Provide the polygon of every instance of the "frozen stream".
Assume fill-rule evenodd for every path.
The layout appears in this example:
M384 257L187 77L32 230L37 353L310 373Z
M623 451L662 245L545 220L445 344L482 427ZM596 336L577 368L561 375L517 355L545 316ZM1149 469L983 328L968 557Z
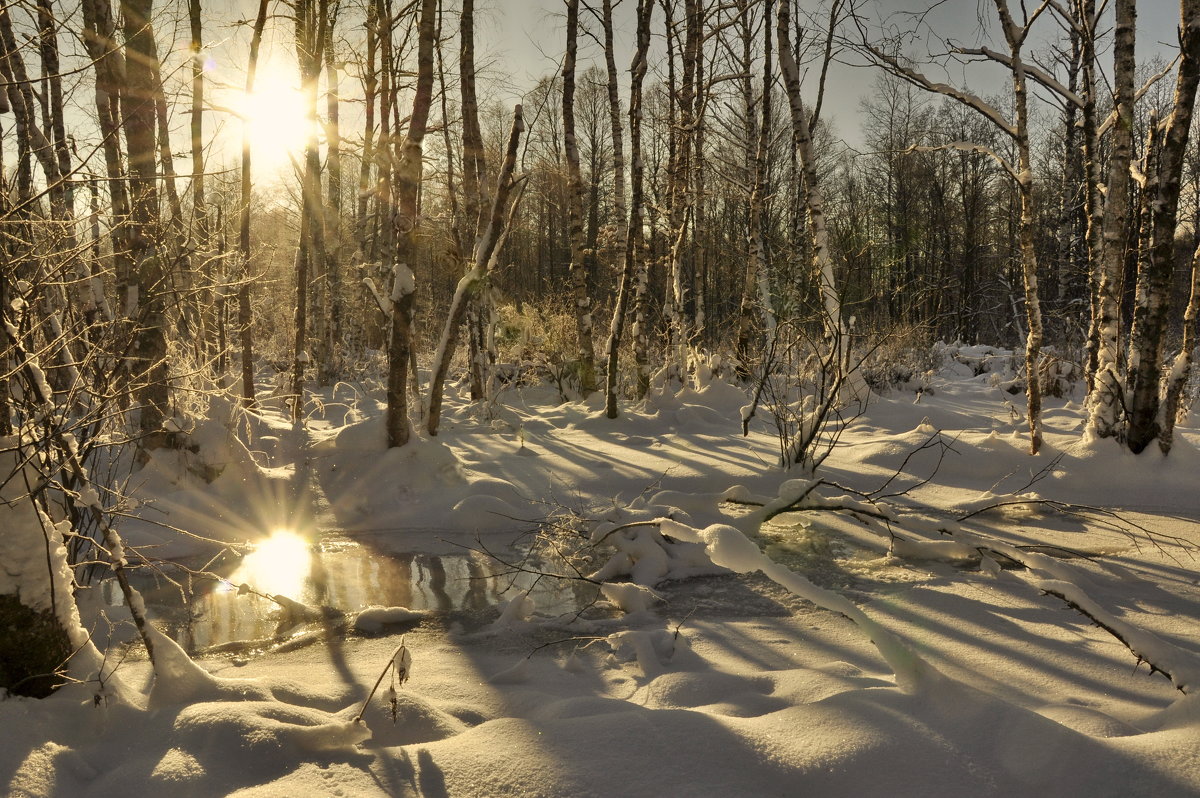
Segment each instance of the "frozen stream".
M529 588L539 613L550 615L573 612L592 601L596 591L585 583L548 579L525 573L507 574L503 565L481 553L463 549L447 553L390 552L344 538L328 537L311 544L296 535L278 534L267 539L243 557L227 555L215 562L187 561L182 563L193 570L202 568L220 578L193 576L190 581L190 602L170 581L142 570L136 578L153 622L191 653L230 643L281 639L298 629L270 596L283 596L311 607L329 607L350 615L367 606L403 607L449 613L479 614ZM101 583L106 604L120 606L123 599L114 579ZM165 564L161 571L186 586L189 574ZM511 563L522 555L510 550L499 554Z

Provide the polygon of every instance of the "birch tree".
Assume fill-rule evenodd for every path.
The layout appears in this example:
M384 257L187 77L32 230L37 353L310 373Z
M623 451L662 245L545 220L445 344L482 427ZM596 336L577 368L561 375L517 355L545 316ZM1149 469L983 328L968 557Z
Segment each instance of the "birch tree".
M293 422L299 422L303 415L304 393L304 372L311 359L308 349L308 306L310 275L314 264L324 262L324 214L320 202L320 158L317 131L317 84L323 62L323 50L326 40L327 0L299 0L295 7L295 43L305 115L306 137L304 152L304 167L301 179L301 222L295 261L295 296L292 371L292 402L291 415Z
M123 126L121 100L125 70L123 54L115 38L115 27L110 3L106 0L83 0L83 43L94 70L94 103L100 133L102 137L101 147L107 175L112 218L123 221L129 214L129 200L125 178L125 168L120 147L120 132ZM113 241L113 267L118 296L125 296L133 280L133 266L125 240L125 228L114 224Z
M1135 0L1117 0L1115 5L1114 54L1113 80L1116 120L1113 130L1107 189L1100 224L1102 243L1095 272L1094 328L1096 364L1088 401L1089 410L1088 429L1090 433L1102 438L1120 435L1122 388L1118 350L1120 334L1120 296L1124 264L1124 238L1131 182L1129 173L1132 156L1134 113L1135 24L1136 14Z
M434 367L430 385L427 422L427 430L430 435L436 435L439 429L444 385L458 342L459 330L463 323L471 296L487 278L496 262L503 244L511 215L519 196L512 197L516 182L513 178L520 137L524 129L522 106L517 104L485 231L477 238L472 257L472 268L458 282L434 359Z
M630 123L630 212L626 242L625 270L631 272L633 279L633 292L634 320L632 332L635 367L636 396L640 399L646 395L649 385L649 260L645 239L646 222L645 205L645 165L643 155L642 127L644 122L643 105L643 86L646 73L654 2L650 0L638 0L635 55L631 67L629 115Z
M326 80L326 116L324 127L327 147L326 164L327 177L325 206L327 223L322 287L324 299L321 309L322 324L320 330L321 357L318 362L318 378L321 384L327 385L341 373L340 345L342 338L342 262L343 258L342 195L343 186L342 141L340 125L340 89L341 71L334 44L339 3L335 2L328 10L328 20L325 26L324 56Z
M773 82L770 24L772 2L767 0L761 18L754 17L751 4L741 0L738 4L739 20L739 34L742 48L740 60L742 104L745 109L745 125L743 133L744 171L749 185L743 189L747 194L747 209L746 258L738 325L737 347L740 373L748 377L756 341L755 328L759 326L766 338L766 349L770 350L775 324L767 261L764 206L767 193L767 169L771 132L771 93ZM763 65L761 93L756 94L753 87L753 43L759 24L763 30Z
M865 398L867 388L860 373L850 365L850 331L843 317L842 300L834 272L833 260L829 245L829 232L826 220L824 194L820 185L809 115L801 100L799 67L793 53L791 38L790 0L780 0L776 27L780 65L792 123L794 147L803 179L804 193L812 240L813 266L826 333L836 352L837 379L841 382L848 401L860 401Z
M487 225L483 189L486 172L486 159L479 120L476 86L474 35L474 0L462 0L460 23L459 83L462 121L463 187L465 211L465 250L472 253L480 237L485 233ZM473 291L467 310L467 322L470 345L469 359L472 399L482 399L488 389L484 371L484 359L489 356L487 337L484 333L486 319L492 312L487 290ZM474 268L474 263L468 259L467 270Z
M389 323L386 428L389 447L402 446L408 442L411 432L408 416L408 373L410 357L413 353L412 320L416 288L412 266L417 255L418 195L421 186L423 142L432 99L434 34L437 0L421 0L419 7L417 69L414 100L406 135L400 147L395 172L395 205L393 213L395 241L394 282L390 297L391 311Z
M1020 23L1012 14L1007 0L994 0L994 7L1007 47L1007 52L995 59L1009 68L1014 117L1009 119L997 109L969 91L930 79L916 69L904 63L898 55L886 52L871 42L863 29L862 48L879 63L904 79L928 91L948 96L986 118L1012 142L1016 152L1016 160L1009 160L995 150L987 150L1013 179L1020 199L1020 218L1018 236L1025 305L1025 353L1027 416L1031 454L1037 454L1041 445L1041 392L1038 380L1038 369L1043 336L1038 284L1037 254L1035 244L1035 226L1038 217L1029 132L1029 69L1023 56L1023 50L1035 22L1048 7L1049 0L1045 0L1030 12L1023 4ZM976 143L955 142L948 146L972 150L987 149Z
M615 248L624 258L606 349L605 414L610 419L618 417L617 400L617 388L619 373L619 349L634 279L635 263L630 244L631 232L627 220L624 147L617 72L615 60L612 9L612 0L603 0L601 18L603 30L608 99L612 140L614 177L613 200L617 237ZM644 63L645 55L641 34L642 3L639 2L638 36L632 72L639 68L639 59ZM634 202L641 201L639 184ZM635 216L640 219L640 213L635 210Z
M1173 420L1165 420L1162 393L1164 389L1162 367L1167 333L1174 260L1174 250L1183 164L1191 129L1197 89L1200 84L1200 0L1182 0L1180 6L1180 58L1171 110L1160 126L1161 143L1153 173L1148 173L1144 191L1148 196L1150 236L1148 256L1139 263L1138 288L1130 337L1130 350L1125 394L1128 405L1126 444L1132 452L1139 453L1157 439L1164 454L1170 451ZM1188 359L1177 361L1178 371L1168 377L1166 388L1167 395L1177 388L1172 384L1186 378Z
M139 382L136 397L140 406L139 428L145 450L161 446L167 442L163 422L169 408L166 318L167 269L159 249L156 130L156 109L160 83L155 78L156 50L151 22L152 0L121 0L126 47L124 95L122 105L128 157L129 190L131 203L127 241L137 277L127 299L126 315L139 321L134 348L134 376Z
M251 294L251 204L252 176L251 119L243 117L241 121L241 142L238 259L240 267L240 280L237 294L238 310L237 314L239 334L242 386L242 405L247 408L255 407L255 399ZM253 96L260 48L271 0L259 0L258 11L252 28L245 91L246 97Z
M577 45L579 22L579 0L567 0L566 31L566 50L562 72L562 104L565 160L567 169L567 196L569 236L571 258L570 271L575 310L577 347L580 375L580 389L585 395L595 389L595 360L593 340L593 319L591 299L588 289L583 227L583 188L576 132L575 103Z

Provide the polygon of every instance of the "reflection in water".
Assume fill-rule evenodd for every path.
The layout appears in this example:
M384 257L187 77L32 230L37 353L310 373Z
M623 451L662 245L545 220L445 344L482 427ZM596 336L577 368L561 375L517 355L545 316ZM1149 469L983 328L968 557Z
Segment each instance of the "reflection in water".
M313 554L311 544L296 533L283 529L277 530L256 546L254 550L243 558L239 566L228 578L230 590L245 583L258 592L270 595L281 595L298 599L310 574L313 564Z
M476 552L447 555L416 553L383 553L345 540L327 540L313 545L293 533L279 530L243 558L207 566L222 580L196 579L183 585L191 594L191 602L184 602L177 587L148 575L138 580L152 620L186 649L194 651L227 642L268 639L288 630L280 627L281 607L267 596L281 595L311 606L329 606L350 614L369 605L396 606L435 611L481 611L529 588L538 612L550 615L574 612L595 599L595 589L586 583L538 578L530 574L500 575L503 566ZM106 600L113 607L122 603L121 594L111 579L103 585Z

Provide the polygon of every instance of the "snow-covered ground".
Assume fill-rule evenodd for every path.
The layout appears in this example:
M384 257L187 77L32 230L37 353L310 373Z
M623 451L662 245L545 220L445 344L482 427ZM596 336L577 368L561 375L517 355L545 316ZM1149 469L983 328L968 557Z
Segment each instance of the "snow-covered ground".
M746 394L720 381L656 397L612 422L601 417L599 400L559 405L552 389L509 389L484 412L451 395L441 435L386 451L378 399L345 384L331 390L305 430L294 430L272 414L240 425L249 447L223 439L215 423L196 427L204 464L225 469L207 486L164 457L138 477L142 514L220 541L262 540L280 529L359 542L377 552L443 554L475 541L499 551L536 520L579 519L605 553L591 565L618 586L603 588L605 604L563 614L510 590L507 603L408 613L361 596L338 608L358 623L315 622L302 640L264 653L213 653L191 662L163 636L160 672L151 690L145 658L133 649L98 697L95 682L66 687L47 700L0 700L0 794L20 796L399 796L1053 795L1058 796L1200 795L1200 484L1200 429L1185 424L1171 456L1122 454L1111 442L1082 443L1080 406L1050 399L1042 454L1028 456L1021 402L964 353L924 387L874 398L811 483L777 468L775 433L760 415L745 438L738 423ZM131 521L125 534L163 556L198 551L208 545ZM402 643L409 679L399 685L389 671L356 724L363 701ZM803 510L771 518L745 501L787 501L804 494ZM1174 679L1150 671L1119 639L1067 604L1088 611ZM853 491L871 492L895 476L872 504Z

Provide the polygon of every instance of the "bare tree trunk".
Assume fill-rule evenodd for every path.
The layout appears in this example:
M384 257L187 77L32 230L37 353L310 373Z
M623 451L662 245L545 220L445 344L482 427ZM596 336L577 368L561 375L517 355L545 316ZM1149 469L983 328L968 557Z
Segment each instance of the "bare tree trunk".
M126 242L124 224L129 214L129 201L120 149L119 133L123 125L121 102L123 78L125 71L123 55L115 40L115 32L111 9L108 0L83 0L82 5L84 23L83 40L95 71L95 100L112 208L113 224L112 242L114 270L118 295L124 298L133 282L133 267Z
M463 151L463 184L466 224L464 242L471 242L463 250L473 250L480 236L484 234L487 222L484 212L483 185L486 173L486 164L478 113L474 53L474 0L463 0L460 18L460 45L459 62ZM472 399L484 398L487 388L487 378L485 374L485 360L490 359L485 328L491 313L491 302L487 291L475 291L469 298L467 321L470 342L469 365Z
M647 56L650 39L650 27L654 4L653 0L639 0L637 24L637 49L631 69L630 108L630 164L631 204L626 255L627 268L631 268L634 278L634 321L632 333L635 368L635 394L638 399L644 398L648 390L650 373L649 360L649 270L650 258L647 251L645 234L647 223L644 196L645 168L642 145L643 99L643 84L647 69Z
M52 162L55 166L47 173L55 232L59 239L55 246L58 251L67 254L60 267L74 272L76 283L73 302L66 287L56 290L61 297L62 306L61 317L70 323L73 308L78 307L84 323L90 323L98 314L103 298L97 301L88 259L76 256L78 239L75 227L75 196L70 153L67 140L57 29L58 24L51 0L37 0L38 41L42 74L43 135L52 151L39 152L39 161L45 165ZM73 362L68 338L62 336L62 357Z
M192 173L192 197L197 239L202 250L208 246L210 233L205 197L203 112L204 108L204 67L201 8L201 0L188 0L191 38L192 73L191 117L190 122Z
M563 86L562 105L565 155L568 181L567 198L571 258L570 269L575 304L577 351L580 373L580 389L585 396L595 389L595 361L593 345L593 322L591 301L588 290L584 249L582 198L582 181L576 135L574 104L579 0L567 0L566 52L562 74Z
M73 182L64 179L71 174L71 161L65 129L65 121L60 63L55 25L55 17L51 0L37 0L39 31L39 40L42 64L49 93L50 124L46 126L45 135L52 140L58 173L64 181L62 187L62 202L68 214L74 215L74 193Z
M1124 258L1124 239L1129 203L1133 133L1136 0L1117 0L1114 48L1114 86L1117 117L1112 136L1112 149L1103 214L1101 259L1098 268L1096 307L1096 368L1088 403L1090 410L1088 424L1089 433L1102 438L1121 435L1123 395L1119 361L1120 297Z
M374 149L377 175L377 187L374 206L374 217L371 221L371 242L370 259L379 258L384 268L394 267L396 256L395 226L390 219L394 202L395 154L396 148L392 125L393 110L397 104L397 89L393 74L393 51L392 36L395 21L391 14L391 0L381 0L378 14L380 53L380 133L378 143ZM395 135L400 134L397 127Z
M515 184L513 178L520 136L524 129L522 106L516 105L514 119L484 234L478 238L473 254L473 266L458 283L434 359L433 374L430 382L427 430L431 436L436 435L439 429L444 385L456 347L460 328L463 322L471 294L486 279L498 256L504 240L507 227L506 221L520 197L510 202L510 197Z
M613 147L614 185L614 209L617 226L616 250L622 253L624 261L607 344L605 415L612 420L618 417L617 396L620 345L630 294L633 289L637 260L634 249L640 242L642 177L640 163L634 167L638 172L632 198L634 205L632 215L627 216L625 197L625 168L622 125L614 51L614 39L611 0L603 0L602 16L610 119ZM637 47L631 68L630 122L632 131L636 124L640 139L641 85L646 69L646 55L649 43L649 19L653 4L644 0L639 0L637 12ZM632 230L635 220L639 229L635 238ZM634 120L635 97L639 119ZM635 157L641 158L639 140Z
M252 185L251 176L251 152L250 119L242 119L242 139L239 220L239 259L241 267L240 282L238 289L238 322L241 351L242 403L245 408L255 407L251 289L250 209ZM267 16L270 0L260 0L251 40L245 92L248 97L253 95L260 47Z
M177 248L181 246L185 236L184 221L181 204L177 188L177 178L174 166L174 156L170 141L169 116L156 43L152 38L148 45L154 95L155 119L157 130L156 140L160 165L160 176L170 213L168 228L174 236L173 240ZM184 280L190 280L191 274L186 274ZM184 261L183 265L186 269L188 264Z
M372 188L370 170L374 157L373 146L375 130L375 110L379 84L376 63L379 35L378 0L368 0L366 24L366 62L363 66L363 78L365 117L362 149L358 180L358 191L356 207L357 233L357 245L361 258L365 260L369 254L367 245L369 229L368 202Z
M757 321L767 338L767 350L774 335L775 321L771 297L764 231L764 207L766 194L767 164L771 122L770 103L772 54L769 20L772 3L767 2L762 23L765 33L764 46L763 90L756 110L751 73L753 58L752 43L754 34L750 6L743 0L740 5L742 49L742 92L746 115L744 148L745 170L751 187L747 203L747 255L739 317L737 347L740 374L748 379L756 341L755 330ZM755 112L761 113L761 121L755 118Z
M672 242L668 257L669 271L669 286L666 307L668 321L667 368L682 379L687 369L687 348L691 333L685 314L685 262L695 209L691 188L692 162L696 132L695 102L699 88L697 83L699 70L701 30L701 9L699 0L684 0L684 40L682 58L682 76L678 99L678 131L675 135L674 155L669 166L668 185L669 202L668 224Z
M486 172L486 164L478 113L474 56L474 0L462 0L462 9L460 19L460 55L459 60L463 150L463 189L468 231L472 231L475 239L484 234L488 223L483 206L483 183ZM471 249L475 246L472 240Z
M190 132L194 233L197 244L195 257L199 258L199 267L202 291L195 299L189 298L189 303L196 302L203 339L200 343L208 358L213 357L219 320L206 318L208 309L214 307L212 287L214 283L212 269L211 234L205 196L203 111L204 107L203 33L201 13L201 0L188 0L191 41L190 48L192 59L192 84Z
M134 377L141 382L135 392L141 408L139 425L144 449L158 448L166 443L163 421L169 409L169 399L165 306L166 302L167 271L160 253L155 135L159 83L155 78L156 51L151 24L152 0L121 0L126 46L126 89L123 106L128 159L131 206L128 242L137 273L134 308L140 308L139 327L134 348Z
M412 354L411 322L416 288L412 266L417 255L416 232L418 221L417 204L421 178L422 145L432 98L435 18L437 9L436 0L421 0L418 33L417 79L412 112L396 171L396 188L395 217L397 250L394 264L395 280L391 296L392 310L390 323L386 426L389 447L402 446L408 442L411 432L408 416L407 390L409 361Z
M325 125L327 149L326 167L327 171L327 214L322 214L328 221L325 250L324 321L322 339L322 355L318 364L318 377L322 385L328 385L341 374L340 346L342 339L342 307L341 303L342 283L341 263L343 250L342 220L342 174L340 120L340 73L333 44L337 15L336 3L329 11L324 48L327 85L326 104L327 119Z
M1027 387L1027 417L1031 437L1030 446L1031 454L1037 454L1041 445L1041 395L1038 370L1043 334L1039 299L1035 237L1036 212L1028 127L1027 84L1021 49L1029 30L1028 22L1022 27L1017 26L1010 14L1006 0L994 0L1011 54L1011 67L1016 127L1014 138L1018 153L1018 170L1017 181L1021 202L1020 245L1026 309L1027 337L1025 354Z
M323 50L326 40L327 0L300 0L296 6L296 46L308 132L304 155L304 172L302 178L302 214L300 235L296 258L296 286L295 331L292 373L292 420L297 423L302 417L304 394L304 371L311 358L307 352L308 330L308 300L312 266L325 263L324 230L324 215L321 205L317 102L317 85L323 61Z
M837 353L838 371L846 380L848 397L856 400L864 398L866 387L861 375L849 362L849 332L842 318L842 300L835 278L824 209L824 196L819 184L809 120L800 98L800 74L791 46L790 0L781 0L777 20L779 59L790 110L793 130L793 143L803 179L803 186L811 233L813 263L827 334Z
M1164 122L1157 166L1145 189L1150 195L1151 232L1149 256L1145 261L1146 275L1139 274L1139 287L1145 284L1146 292L1138 297L1130 338L1131 353L1126 392L1129 409L1126 443L1131 452L1139 453L1158 437L1163 427L1161 400L1162 364L1168 321L1181 178L1200 76L1200 0L1181 0L1180 44L1181 60L1178 70L1172 111ZM1169 451L1170 443L1166 442L1164 452Z
M1096 32L1095 0L1075 0L1075 15L1080 31L1082 48L1081 63L1084 102L1082 110L1082 144L1085 178L1085 201L1090 319L1086 351L1085 376L1089 397L1094 388L1097 373L1101 330L1100 275L1104 252L1103 228L1104 222L1104 199L1100 192L1101 180L1097 125ZM1119 113L1122 90L1118 81L1115 85Z
M1182 336L1180 351L1176 354L1166 381L1161 422L1162 428L1159 434L1159 445L1164 454L1169 453L1173 443L1173 434L1175 425L1179 420L1183 392L1189 381L1193 366L1192 353L1197 344L1198 322L1200 318L1200 246L1192 256L1191 271L1191 285L1189 301L1184 314Z

